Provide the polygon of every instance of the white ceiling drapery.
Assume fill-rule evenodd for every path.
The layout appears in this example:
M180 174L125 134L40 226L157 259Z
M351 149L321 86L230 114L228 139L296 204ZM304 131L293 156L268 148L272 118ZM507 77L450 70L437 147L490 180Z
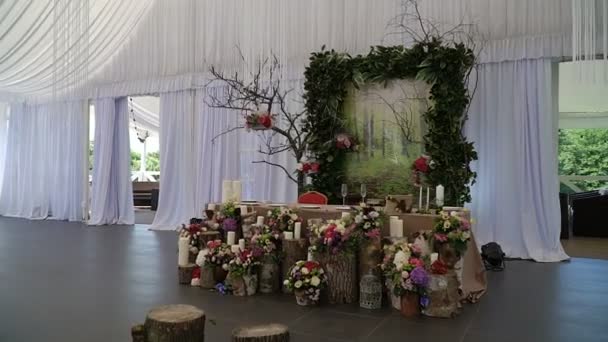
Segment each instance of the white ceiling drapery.
M370 45L402 43L403 39L390 24L401 11L402 0L256 0L174 0L170 1L154 0L77 0L83 6L88 6L88 30L80 30L89 37L78 49L88 55L78 59L82 64L70 65L70 71L79 72L86 68L87 87L83 96L96 97L135 95L200 87L205 84L205 74L211 65L233 70L245 70L235 46L239 46L247 63L252 64L274 52L285 66L283 72L291 78L302 73L311 52L319 50L322 46L352 53L366 53ZM570 33L572 29L571 0L423 0L420 6L422 16L448 28L460 22L474 25L484 43L480 56L482 62L557 56L571 53ZM18 97L41 101L51 97L57 82L53 80L54 39L62 29L69 28L70 14L63 15L59 28L54 20L66 1L40 0L34 1L6 0L0 3L0 31L5 36L0 42L0 98L7 97L12 101Z

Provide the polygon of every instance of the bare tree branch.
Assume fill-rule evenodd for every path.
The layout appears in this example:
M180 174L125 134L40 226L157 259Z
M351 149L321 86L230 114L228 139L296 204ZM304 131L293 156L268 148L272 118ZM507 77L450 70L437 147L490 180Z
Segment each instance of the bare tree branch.
M263 160L259 160L261 161L253 161L252 163L256 164L259 163L264 163L272 166L277 167L283 170L290 180L291 180L296 183L298 183L298 180L295 178L293 176L285 167L279 164L278 164Z

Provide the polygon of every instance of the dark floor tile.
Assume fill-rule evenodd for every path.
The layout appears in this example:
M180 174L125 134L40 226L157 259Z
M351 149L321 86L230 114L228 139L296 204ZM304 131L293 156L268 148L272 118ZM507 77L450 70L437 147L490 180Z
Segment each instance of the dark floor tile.
M311 314L305 316L290 326L291 331L295 333L300 333L319 337L323 337L333 339L343 339L349 341L360 341L372 332L381 321L380 318L363 317L331 311L321 309Z

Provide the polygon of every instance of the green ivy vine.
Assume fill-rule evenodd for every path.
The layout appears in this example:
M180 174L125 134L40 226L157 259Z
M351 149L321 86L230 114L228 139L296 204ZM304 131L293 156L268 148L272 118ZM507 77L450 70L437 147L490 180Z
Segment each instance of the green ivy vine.
M344 178L346 152L335 147L334 139L337 134L346 132L343 106L349 85L356 87L368 82L381 82L385 84L390 80L413 78L424 81L431 85L430 94L431 107L422 115L429 129L424 138L425 151L435 162L427 178L431 185L443 184L445 188L445 205L460 205L471 200L470 187L475 181L476 175L470 168L470 162L478 158L472 143L467 141L463 133L470 97L467 87L467 77L475 62L475 57L472 51L463 44L445 44L436 38L425 42L420 42L409 48L402 46L374 46L367 55L352 56L323 48L320 52L311 53L310 63L305 72L304 97L308 116L304 123L304 130L312 135L308 148L321 164L319 172L313 175L313 188L326 193L332 202L337 201ZM412 172L408 168L402 172Z

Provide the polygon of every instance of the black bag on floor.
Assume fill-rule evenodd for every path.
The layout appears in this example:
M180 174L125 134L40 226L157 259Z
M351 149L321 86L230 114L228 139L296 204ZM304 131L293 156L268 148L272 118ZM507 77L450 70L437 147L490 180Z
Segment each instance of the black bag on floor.
M482 246L481 249L482 253L481 254L486 270L500 271L504 270L505 266L505 262L504 260L505 254L499 244L495 242L491 242L487 244Z

